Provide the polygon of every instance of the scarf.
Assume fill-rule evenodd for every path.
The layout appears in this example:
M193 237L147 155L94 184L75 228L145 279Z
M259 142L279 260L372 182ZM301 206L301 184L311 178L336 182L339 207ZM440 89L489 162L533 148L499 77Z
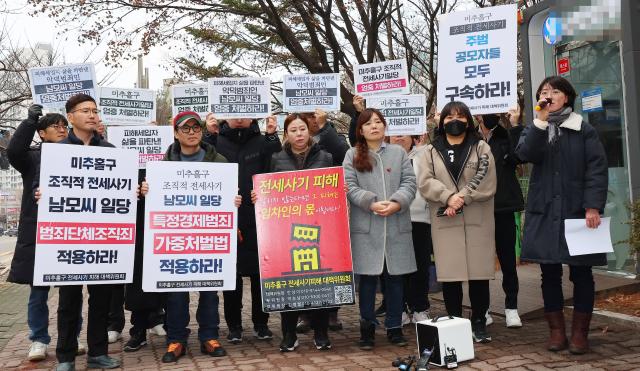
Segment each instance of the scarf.
M564 109L557 111L549 113L548 120L548 143L553 144L557 142L559 136L561 136L561 132L558 127L568 118L572 111L572 107L565 107Z

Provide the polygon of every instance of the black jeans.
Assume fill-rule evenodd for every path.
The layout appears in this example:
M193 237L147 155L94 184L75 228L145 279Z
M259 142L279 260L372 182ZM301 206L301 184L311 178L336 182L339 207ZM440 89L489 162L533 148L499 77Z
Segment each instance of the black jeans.
M108 322L108 331L113 331L122 332L124 328L125 324L124 306L125 296L125 285L113 285L109 309Z
M519 284L516 267L516 255L515 251L516 231L515 216L513 212L506 212L504 213L495 213L495 233L496 253L500 264L503 277L502 287L505 294L505 309L517 309L517 299L519 288Z
M241 316L242 310L243 284L242 277L238 275L236 278L236 289L233 291L223 291L225 320L229 329L242 328L242 322ZM261 285L259 275L250 275L251 287L251 292L252 320L254 327L258 325L268 325L269 314L262 311Z
M83 298L82 291L83 285L74 285L70 286L61 286L59 290L58 321L57 325L58 333L56 356L59 363L66 362L73 362L76 356L79 318L81 311ZM112 290L114 285L86 285L89 293L88 306L87 337L88 356L96 356L107 355L108 351L107 322Z
M159 324L164 324L164 314L162 309L145 309L143 310L135 310L131 311L131 315L130 320L132 326L129 331L129 334L132 336L144 332L148 329L152 328Z
M574 309L579 312L590 313L593 311L595 296L595 286L591 266L577 266L569 265L570 275L569 279L574 284L573 293ZM564 306L564 299L562 289L562 282L563 270L561 264L540 264L542 280L542 288L545 312L554 312L562 310Z
M415 312L422 312L429 309L430 305L428 297L429 267L431 260L431 255L433 250L431 236L431 225L426 223L412 222L412 236L417 268L416 272L409 274L405 276L404 293L405 301L410 309Z
M472 310L471 321L483 319L484 321L486 312L489 308L490 301L489 280L468 280L469 292L469 296ZM462 311L463 293L462 282L442 282L443 294L445 305L448 315L462 317Z
M296 333L296 327L299 315L306 315L310 320L311 326L315 332L324 333L326 334L328 330L329 316L330 311L333 311L333 308L323 308L325 309L307 310L295 311L281 312L281 327L283 336L287 333Z

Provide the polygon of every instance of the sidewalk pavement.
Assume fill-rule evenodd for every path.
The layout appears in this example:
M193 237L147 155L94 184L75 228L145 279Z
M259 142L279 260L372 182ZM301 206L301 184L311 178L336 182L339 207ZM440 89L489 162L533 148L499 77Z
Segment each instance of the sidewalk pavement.
M357 306L345 306L338 312L345 328L341 331L329 333L334 347L328 351L317 351L313 345L312 334L299 335L300 347L293 353L279 353L278 348L281 339L279 314L271 315L270 326L275 336L271 341L260 341L254 338L251 329L248 283L244 285L246 291L243 320L245 329L244 340L239 346L226 342L227 329L223 319L220 334L221 342L229 354L221 358L213 358L200 353L196 335L195 311L197 300L191 300L191 334L188 353L175 364L163 364L160 360L166 349L165 338L149 335L149 345L137 352L126 353L121 350L128 337L129 323L125 329L124 339L108 347L110 355L121 360L125 370L278 370L286 371L339 370L394 370L390 363L397 357L416 353L415 332L410 326L406 326L404 332L410 343L407 347L401 348L390 345L387 341L383 329L377 329L376 346L373 351L362 351L356 346L359 335ZM459 370L496 370L500 369L521 370L640 370L640 337L637 329L600 320L592 321L590 336L593 352L583 356L575 356L566 351L554 353L544 350L548 331L543 318L524 320L524 327L520 329L506 329L503 317L494 315L494 324L488 327L494 342L475 345L476 360L461 363ZM30 343L25 318L28 287L3 283L0 287L0 346L3 350L0 354L0 370L52 370L55 366L55 353L57 290L52 290L50 302L50 333L53 339L49 349L49 356L45 361L37 363L26 361L26 354ZM445 314L442 301L434 299L432 303L432 314ZM79 370L86 369L86 356L79 356L76 365ZM80 338L85 339L87 333L83 331ZM570 328L570 315L567 314L568 324Z

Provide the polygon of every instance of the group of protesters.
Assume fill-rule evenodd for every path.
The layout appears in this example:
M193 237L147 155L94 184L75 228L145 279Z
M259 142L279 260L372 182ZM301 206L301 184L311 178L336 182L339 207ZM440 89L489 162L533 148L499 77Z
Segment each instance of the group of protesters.
M343 166L348 200L353 273L357 276L360 319L360 349L373 350L378 316L383 315L388 342L400 346L407 345L402 325L431 318L428 294L430 267L434 263L448 315L463 317L463 282L468 282L473 341L489 343L489 280L494 279L496 255L503 274L505 320L508 328L523 327L518 314L518 278L516 270L516 213L526 210L521 260L540 263L545 314L550 330L549 351L568 349L577 355L589 351L587 338L594 300L594 286L591 266L606 264L604 253L570 257L564 235L564 219L583 218L589 228L598 228L607 193L607 161L596 131L573 110L576 91L566 79L553 76L542 81L535 96L540 107L536 118L522 126L519 113L473 116L464 102L448 102L436 118L435 132L420 136L386 136L387 124L380 110L365 107L365 98L356 95L348 140L339 135L324 111L290 113L284 121L283 143L278 135L276 117L268 116L264 135L255 119L218 120L212 113L203 121L197 112L181 112L173 118L175 142L165 152L164 161L227 162L239 164L237 268L236 290L222 292L229 344L243 342L242 304L243 278L250 278L252 334L259 340L272 339L268 314L262 310L256 225L254 204L259 196L251 188L254 174ZM142 291L145 194L155 185L146 183L144 170L139 170L138 199L133 283L122 285L88 285L87 351L79 338L82 323L83 285L61 286L59 290L57 356L59 370L75 370L75 356L88 352L88 368L117 368L121 362L108 355L108 344L120 340L125 324L124 309L131 311L129 335L123 351L134 352L146 345L148 332L166 337L167 349L161 361L171 363L185 355L190 331L189 292L154 293ZM68 99L65 116L54 113L43 115L41 106L33 105L11 139L7 154L12 165L22 174L24 187L17 245L8 281L32 285L27 309L31 343L28 360L43 360L47 355L49 286L33 286L38 199L45 196L39 191L40 146L30 146L36 132L44 143L114 147L106 139L95 99L80 93ZM331 349L328 331L342 329L337 307L281 313L281 352L294 351L298 345L297 332L313 329L314 346L319 350ZM196 315L201 353L220 358L228 353L220 342L219 297L217 291L200 291ZM566 334L561 281L563 264L568 264L574 288L574 308L570 338ZM521 163L533 164L526 206L515 171ZM375 309L377 287L382 290L384 304Z

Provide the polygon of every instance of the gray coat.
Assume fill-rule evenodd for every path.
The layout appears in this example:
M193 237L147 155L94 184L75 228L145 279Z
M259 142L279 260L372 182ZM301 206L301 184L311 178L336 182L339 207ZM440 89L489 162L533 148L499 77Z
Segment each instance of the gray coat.
M380 275L385 264L390 275L399 275L416 272L416 262L413 248L411 219L409 209L416 192L416 179L412 165L404 149L396 145L388 144L375 152L369 150L373 163L373 170L369 172L361 172L356 170L353 165L356 148L352 148L347 152L343 164L348 191L347 195L350 205L350 232L354 273L365 275ZM388 217L384 217L373 214L370 210L370 205L376 201L392 200L399 203L401 207L400 211Z

